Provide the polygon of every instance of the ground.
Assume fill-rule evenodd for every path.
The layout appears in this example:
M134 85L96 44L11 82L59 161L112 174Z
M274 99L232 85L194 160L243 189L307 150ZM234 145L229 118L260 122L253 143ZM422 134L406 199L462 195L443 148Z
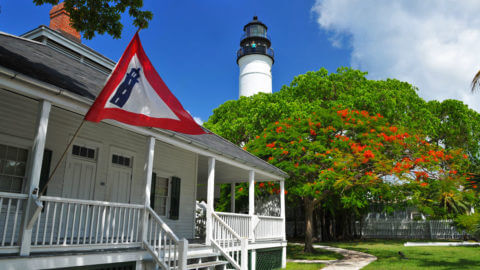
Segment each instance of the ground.
M324 264L320 264L314 263L313 264L301 263L288 262L287 265L286 269L297 270L315 270L323 268L325 266Z
M410 269L480 269L480 247L404 247L405 240L400 241L378 240L376 241L340 242L322 243L322 245L328 245L367 253L376 256L378 259L362 269ZM405 255L405 259L400 258L399 251Z
M287 259L304 260L335 260L343 258L343 256L335 252L330 251L321 249L315 249L315 253L311 254L311 253L303 253L304 246L288 244L287 249ZM308 263L310 264L305 263L287 262L287 269L310 270L315 270L323 268L326 264L316 263Z
M303 251L304 249L303 245L296 245L288 244L287 249L287 259L306 260L333 260L342 259L343 257L342 255L335 252L330 251L317 248L315 249L315 253L306 253Z

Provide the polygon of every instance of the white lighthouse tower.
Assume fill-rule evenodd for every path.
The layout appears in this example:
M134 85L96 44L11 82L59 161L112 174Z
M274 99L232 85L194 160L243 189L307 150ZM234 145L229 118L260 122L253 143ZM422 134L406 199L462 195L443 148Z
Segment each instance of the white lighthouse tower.
M240 48L237 52L237 63L239 66L240 71L239 78L239 96L250 96L261 92L268 93L272 93L272 79L271 68L274 62L274 53L271 47L271 41L267 34L267 26L258 20L257 16L254 16L252 21L244 26L244 33L240 42Z

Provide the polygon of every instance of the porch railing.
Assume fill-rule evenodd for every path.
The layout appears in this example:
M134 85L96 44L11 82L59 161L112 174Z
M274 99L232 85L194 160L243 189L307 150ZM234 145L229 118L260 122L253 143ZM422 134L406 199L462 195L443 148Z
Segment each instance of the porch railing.
M18 247L19 245L20 226L21 224L23 212L23 207L29 197L25 194L10 193L0 192L0 247Z
M283 224L283 218L279 217L267 216L258 216L259 222L254 230L254 234L256 239L284 239Z
M84 200L43 196L39 200L43 202L43 209L33 227L32 234L32 247L46 247L84 245L122 245L122 246L135 244L138 246L141 242L139 232L141 228L141 222L144 206L142 205L97 201Z
M212 215L212 236L211 242L214 247L227 259L234 268L240 270L244 270L248 269L248 238L242 237L233 230L217 213L213 212Z
M146 211L148 223L147 224L146 239L143 243L154 259L163 269L185 269L187 260L187 255L188 241L184 239L180 241L177 237L171 230L155 212L151 207L147 207Z
M247 238L251 238L250 236L251 216L246 214L229 213L223 212L215 212L219 217L220 218L231 228L241 237Z

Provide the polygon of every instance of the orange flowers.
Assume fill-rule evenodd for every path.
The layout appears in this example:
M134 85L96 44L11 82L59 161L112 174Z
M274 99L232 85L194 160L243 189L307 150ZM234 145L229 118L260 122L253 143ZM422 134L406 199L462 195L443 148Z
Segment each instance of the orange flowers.
M276 129L276 133L279 133L286 132L284 131L282 126L278 126Z
M345 118L348 114L349 110L348 112L348 109L343 109L345 110L341 110L337 111L337 114L342 117Z
M424 187L428 186L428 183L424 182L423 182L419 184L421 185L420 186Z
M266 185L262 182L260 184L259 182L259 187L262 188Z
M284 155L288 155L290 153L286 150L285 150L281 153Z
M428 179L429 176L428 173L421 171L417 171L413 172L415 173L417 180L422 179L420 178L427 179Z
M394 126L392 126L389 128L392 133L396 133L398 130L398 128Z
M316 136L318 134L314 131L316 130L310 129L310 133L312 136Z
M372 151L370 150L366 150L363 154L366 159L374 158L374 155Z
M274 157L272 156L268 158L269 161L273 161L274 159Z
M266 147L270 148L274 148L276 143L277 142L273 142L271 143L266 145Z

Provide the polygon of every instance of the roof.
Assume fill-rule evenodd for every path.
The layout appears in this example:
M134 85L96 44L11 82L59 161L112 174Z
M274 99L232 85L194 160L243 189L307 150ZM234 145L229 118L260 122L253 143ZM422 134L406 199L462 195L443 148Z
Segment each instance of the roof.
M103 87L107 76L93 68L58 52L50 47L38 42L0 32L0 64L4 67L58 87L73 93L87 98L93 101ZM270 172L283 177L288 177L288 174L276 167L251 154L225 139L213 133L198 135L188 135L170 131L163 131L194 142L214 151L222 153L226 156L243 162L264 171Z

